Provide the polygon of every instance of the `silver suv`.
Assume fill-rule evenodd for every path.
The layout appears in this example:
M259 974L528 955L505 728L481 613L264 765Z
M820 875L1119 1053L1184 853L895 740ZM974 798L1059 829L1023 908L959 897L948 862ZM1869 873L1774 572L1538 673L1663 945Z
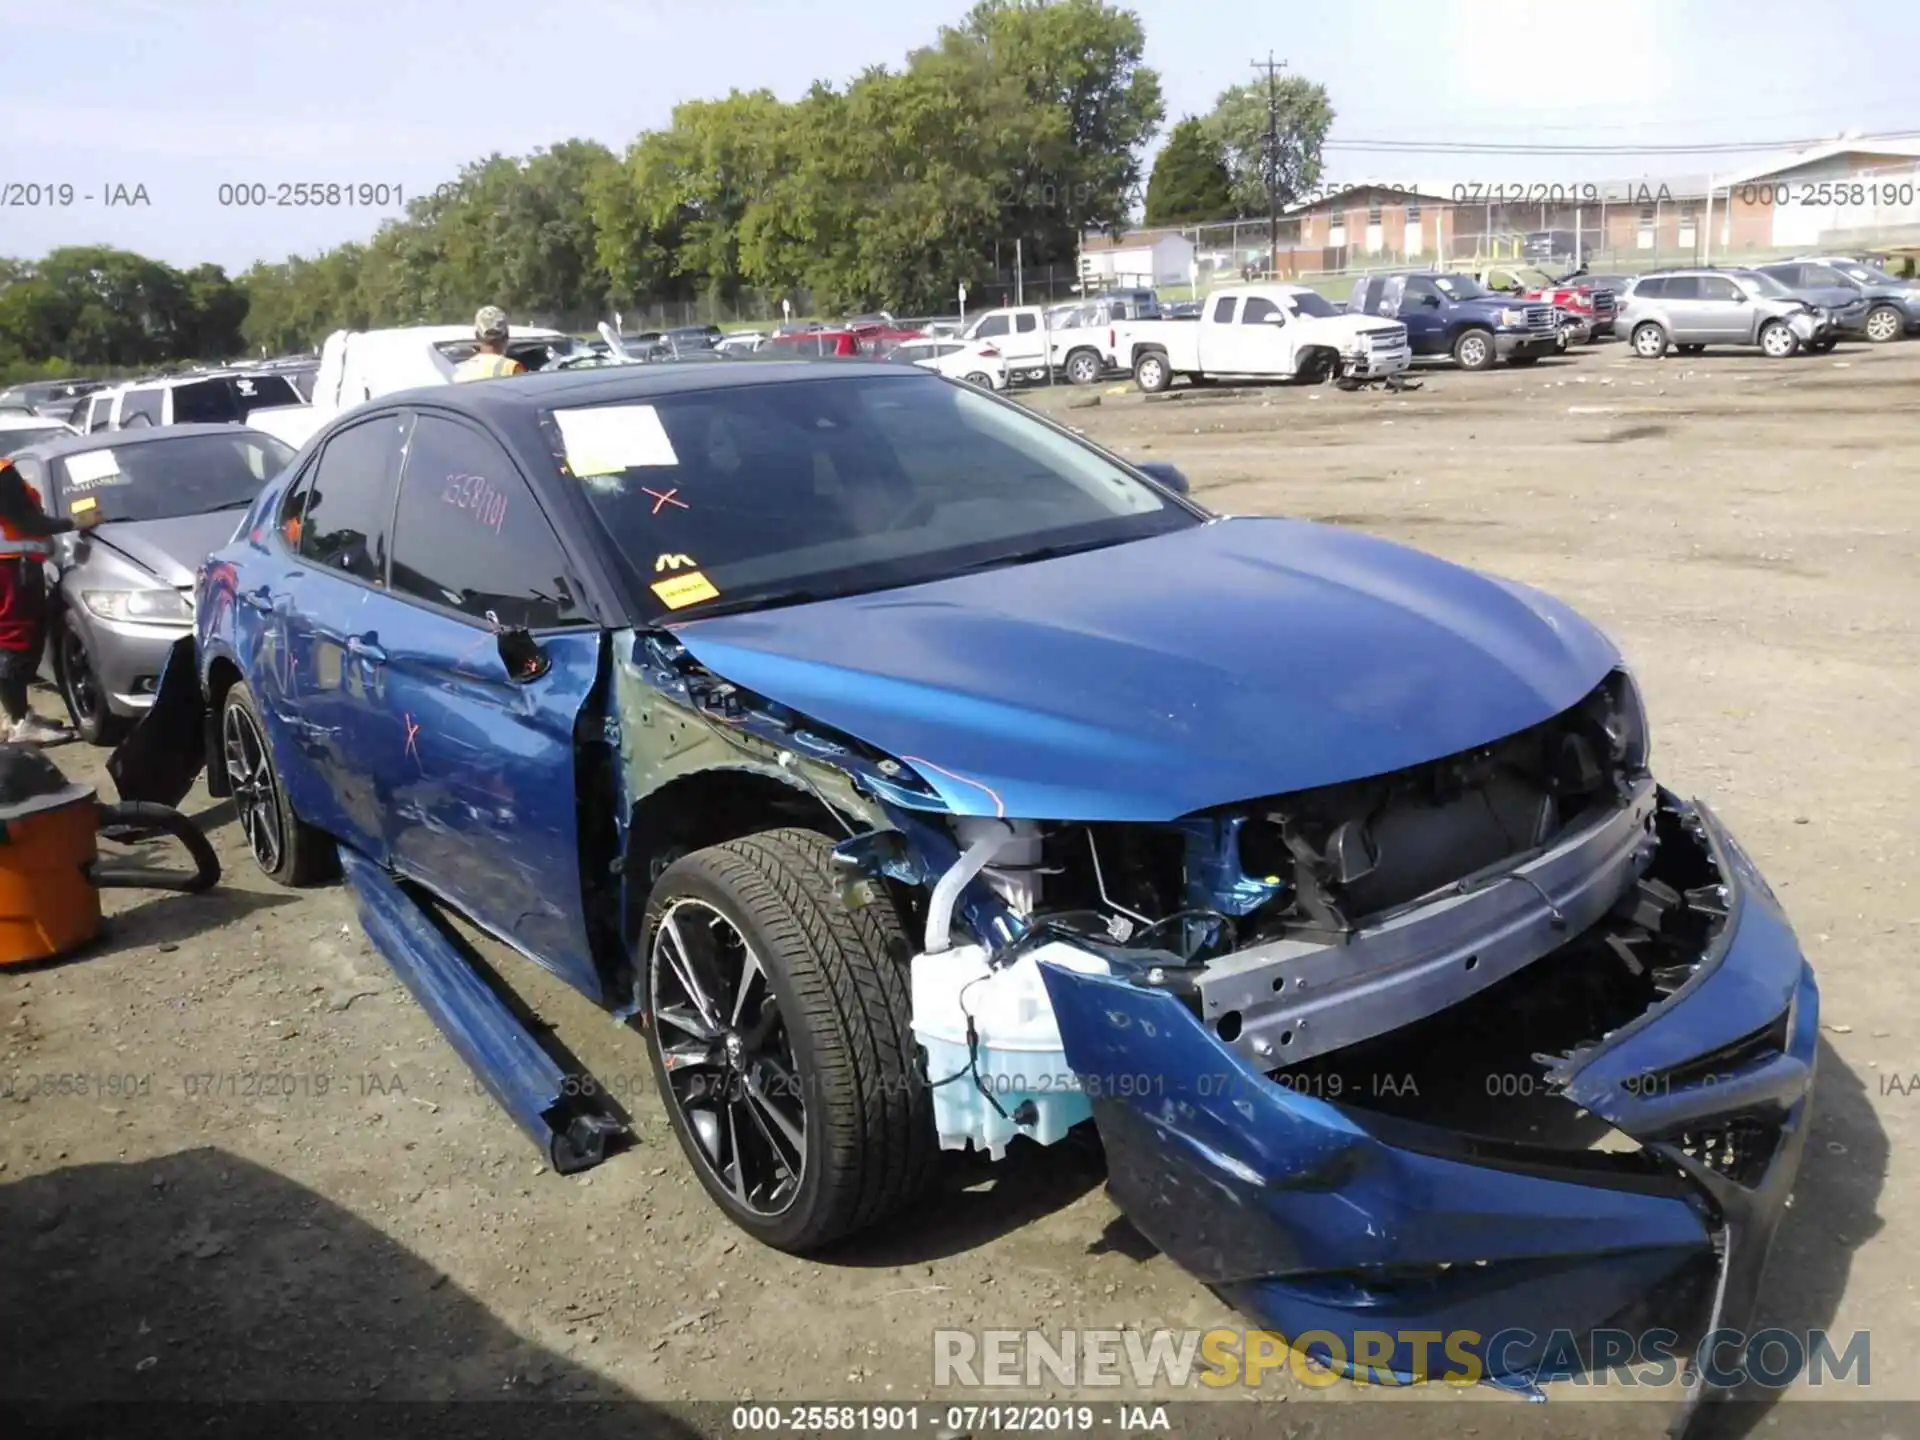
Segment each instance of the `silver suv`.
M1699 268L1659 272L1640 277L1620 302L1615 331L1627 338L1637 356L1656 360L1673 348L1684 354L1697 354L1707 346L1756 346L1773 359L1789 357L1805 349L1819 351L1838 333L1830 314L1794 296L1779 281L1753 270Z

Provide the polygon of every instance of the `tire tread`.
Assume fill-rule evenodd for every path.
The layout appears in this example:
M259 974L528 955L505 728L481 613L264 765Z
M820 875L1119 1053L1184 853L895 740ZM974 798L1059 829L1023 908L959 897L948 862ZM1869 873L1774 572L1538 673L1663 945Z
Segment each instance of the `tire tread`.
M672 868L700 871L736 898L779 961L801 1013L796 1019L811 1035L816 1071L809 1080L809 1125L825 1125L827 1155L816 1212L786 1248L812 1249L879 1222L921 1193L933 1173L937 1157L929 1094L917 1069L911 1026L911 998L904 958L909 947L897 913L885 902L850 910L839 899L829 837L804 829L778 829L751 835L687 855Z

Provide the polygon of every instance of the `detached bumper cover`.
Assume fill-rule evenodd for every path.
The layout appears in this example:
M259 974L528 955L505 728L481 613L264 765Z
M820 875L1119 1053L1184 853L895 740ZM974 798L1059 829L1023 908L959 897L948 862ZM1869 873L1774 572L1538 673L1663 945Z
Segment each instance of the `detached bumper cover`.
M1389 1354L1370 1338L1371 1366L1407 1379L1439 1373L1439 1336L1427 1352L1416 1337L1441 1331L1480 1363L1480 1378L1527 1387L1555 1331L1586 1337L1603 1326L1666 1327L1691 1344L1718 1326L1746 1328L1801 1155L1818 1040L1818 990L1786 919L1758 874L1708 812L1679 807L1697 815L1728 889L1728 921L1687 985L1635 1021L1565 1060L1551 1078L1567 1099L1641 1144L1639 1156L1492 1141L1339 1105L1275 1082L1210 1030L1175 994L1126 979L1043 967L1069 1062L1091 1093L1116 1200L1142 1234L1262 1324L1290 1338L1324 1330L1352 1357L1358 1335L1396 1337ZM1746 1166L1714 1168L1727 1127L1739 1127Z

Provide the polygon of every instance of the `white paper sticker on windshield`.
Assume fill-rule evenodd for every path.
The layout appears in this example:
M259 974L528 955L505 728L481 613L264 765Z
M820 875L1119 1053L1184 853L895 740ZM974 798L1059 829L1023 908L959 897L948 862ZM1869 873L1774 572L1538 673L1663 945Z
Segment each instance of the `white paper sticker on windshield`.
M98 485L115 483L123 479L113 449L107 448L77 453L66 457L65 463L69 488L82 489Z
M629 405L555 411L555 417L563 439L568 467L580 478L621 473L631 468L678 466L677 456L653 405Z

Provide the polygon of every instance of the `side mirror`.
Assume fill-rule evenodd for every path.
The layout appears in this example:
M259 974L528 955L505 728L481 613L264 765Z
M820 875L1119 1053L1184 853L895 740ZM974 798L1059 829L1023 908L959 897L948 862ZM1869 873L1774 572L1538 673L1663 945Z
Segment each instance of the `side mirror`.
M1441 297L1433 294L1424 294L1420 300L1420 304L1426 308L1439 308L1441 305Z
M1735 296L1733 297L1734 303L1741 304L1748 303L1749 299L1748 295L1742 290L1737 290Z
M1136 468L1175 493L1186 495L1190 493L1190 483L1182 471L1170 462L1160 461L1142 461L1134 463Z

